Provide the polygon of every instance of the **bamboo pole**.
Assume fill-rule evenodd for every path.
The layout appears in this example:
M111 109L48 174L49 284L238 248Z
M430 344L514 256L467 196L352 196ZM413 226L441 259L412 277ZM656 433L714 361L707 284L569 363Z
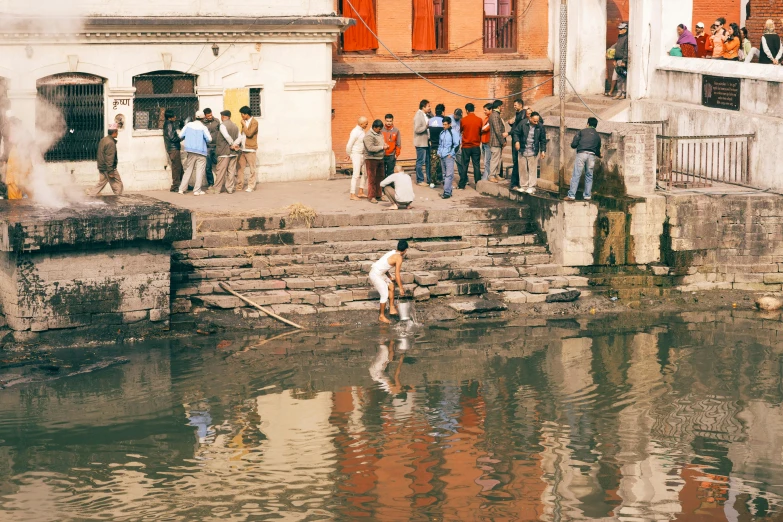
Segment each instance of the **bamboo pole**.
M221 282L219 284L221 288L238 298L268 315L290 326L300 329L304 329L305 328L276 314L270 310L258 304L234 291L227 283Z

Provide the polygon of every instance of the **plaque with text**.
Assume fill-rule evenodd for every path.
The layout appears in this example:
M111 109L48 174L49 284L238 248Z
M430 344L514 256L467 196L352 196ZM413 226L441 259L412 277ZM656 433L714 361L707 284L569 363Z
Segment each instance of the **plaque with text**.
M704 75L702 83L702 105L707 107L730 110L739 111L740 107L741 79L737 78L729 78Z

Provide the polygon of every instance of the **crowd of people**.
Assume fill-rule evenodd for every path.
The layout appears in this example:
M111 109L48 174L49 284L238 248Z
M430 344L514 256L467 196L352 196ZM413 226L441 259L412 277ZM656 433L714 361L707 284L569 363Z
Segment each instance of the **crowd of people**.
M746 27L740 28L736 22L728 24L725 18L721 17L716 20L706 32L704 22L697 22L695 29L695 34L688 30L687 26L680 24L677 28L678 39L676 46L668 53L673 56L722 60L751 62L757 57L758 63L779 65L783 54L780 36L777 34L774 21L770 19L765 22L764 32L761 36L758 47L753 45Z
M546 156L547 140L542 118L520 99L514 101L515 117L505 122L501 115L503 103L500 99L484 105L481 116L477 115L475 104L468 103L447 116L445 104L437 104L433 112L430 100L421 100L413 121L413 144L416 152L415 183L420 186L435 189L442 186L440 197L445 200L452 197L457 174L456 189L463 190L469 185L469 171L472 166L474 184L481 180L496 183L500 181L503 148L511 142L513 164L510 189L520 192L535 193L539 159ZM386 114L383 121L378 119L371 123L366 117L360 117L355 128L351 131L346 148L347 159L352 163L353 171L351 179L350 200L367 199L374 204L380 201L391 201L390 209L410 208L414 198L413 181L395 164L402 151L402 133L395 127L393 114Z

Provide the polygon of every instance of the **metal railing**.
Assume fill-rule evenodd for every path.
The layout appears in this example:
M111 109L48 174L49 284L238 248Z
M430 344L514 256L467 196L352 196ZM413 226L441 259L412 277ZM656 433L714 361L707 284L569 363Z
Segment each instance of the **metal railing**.
M667 135L668 121L666 120L649 120L647 121L630 121L627 123L635 124L654 125L658 127L659 129L658 135Z
M516 21L513 13L510 15L484 15L484 52L512 52L516 50Z
M678 187L709 187L714 182L750 186L752 181L750 174L750 153L755 134L738 134L736 135L690 136L657 136L657 157L658 169L657 178L660 183L666 184L667 188Z

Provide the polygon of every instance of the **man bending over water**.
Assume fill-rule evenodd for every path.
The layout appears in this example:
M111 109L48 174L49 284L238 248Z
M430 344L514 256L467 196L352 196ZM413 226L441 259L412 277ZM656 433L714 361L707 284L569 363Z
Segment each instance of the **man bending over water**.
M398 313L394 305L394 284L389 277L389 273L393 268L395 271L395 280L399 289L399 293L401 297L405 295L405 291L402 284L401 277L401 269L408 247L408 243L404 240L400 240L397 245L397 249L389 252L371 266L369 278L371 282L380 295L380 310L379 321L383 323L391 323L385 314L387 301L389 304L389 315L396 315Z

